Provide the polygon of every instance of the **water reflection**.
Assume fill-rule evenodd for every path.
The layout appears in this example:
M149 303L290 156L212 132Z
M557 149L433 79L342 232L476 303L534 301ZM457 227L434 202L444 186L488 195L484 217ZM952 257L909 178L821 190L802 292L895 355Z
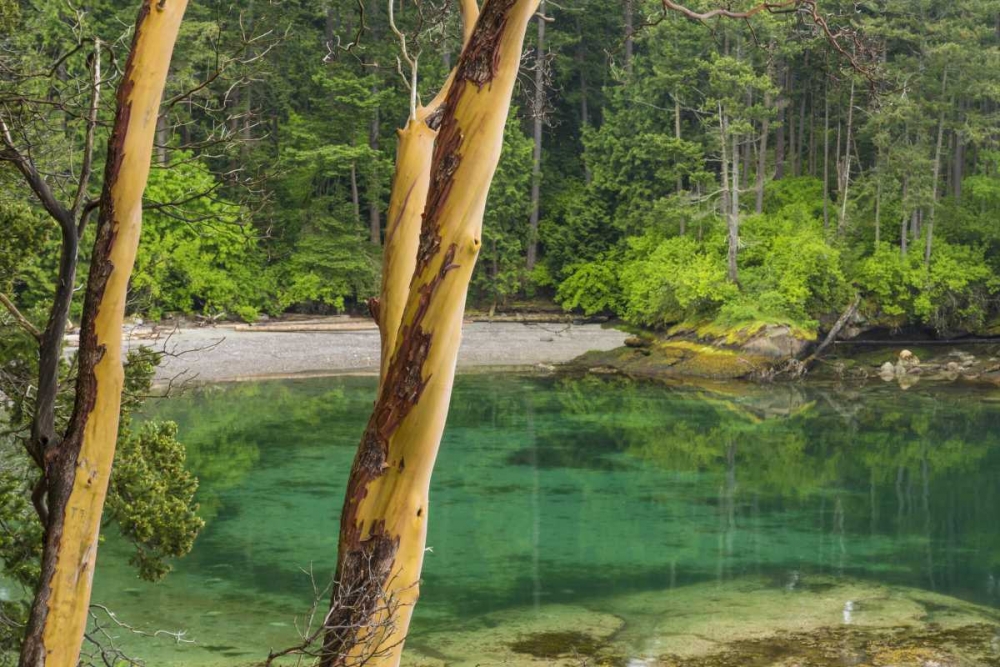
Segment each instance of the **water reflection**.
M1000 406L980 394L917 387L904 394L892 386L849 391L805 386L675 388L600 378L556 378L460 376L432 490L429 546L422 597L413 628L414 646L440 629L479 629L505 609L530 608L540 619L553 603L570 603L601 612L610 596L676 589L707 581L723 588L751 574L766 578L777 591L822 590L831 575L917 586L1000 607L1000 535L994 518L1000 506ZM333 378L210 387L160 404L157 415L179 421L209 523L192 554L155 590L136 583L114 538L104 547L97 575L97 594L137 622L201 632L234 655L258 656L294 637L292 621L311 601L311 583L301 570L330 573L335 555L336 517L345 478L372 399L375 381L367 378ZM860 612L849 599L834 611L847 624ZM620 613L633 626L642 627L639 608Z

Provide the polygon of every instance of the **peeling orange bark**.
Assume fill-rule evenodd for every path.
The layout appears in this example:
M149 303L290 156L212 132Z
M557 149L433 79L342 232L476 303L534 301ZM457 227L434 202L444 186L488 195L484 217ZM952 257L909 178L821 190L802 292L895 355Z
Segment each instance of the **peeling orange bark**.
M45 453L45 473L49 491L47 498L49 510L39 587L33 603L19 667L76 667L86 627L102 512L112 467L118 431L123 378L121 334L127 289L138 245L142 213L142 198L148 177L159 106L176 37L187 4L186 0L145 0L138 15L132 45L118 92L116 116L109 144L97 231L84 305L74 411L64 441Z
M482 221L489 189L500 155L503 134L528 22L539 0L487 0L462 54L445 99L429 173L428 191L400 324L393 339L375 407L365 431L350 476L342 515L337 575L321 663L325 667L355 664L398 666L414 605L417 600L426 538L429 484L449 408L467 291L481 243ZM383 328L390 324L385 312L378 314Z

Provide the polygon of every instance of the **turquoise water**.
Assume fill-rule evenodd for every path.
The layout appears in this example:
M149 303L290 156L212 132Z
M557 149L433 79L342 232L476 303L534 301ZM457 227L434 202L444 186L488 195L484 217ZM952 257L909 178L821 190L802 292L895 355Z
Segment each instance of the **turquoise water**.
M655 641L638 611L621 600L658 591L694 591L711 581L722 591L751 577L785 590L824 576L921 588L1000 608L1000 394L919 388L904 392L894 385L849 390L801 386L683 389L609 379L557 379L509 375L460 375L432 489L424 583L408 646L435 656L438 633L489 628L510 611L571 609L616 613L635 645ZM185 630L193 644L121 636L121 643L153 665L244 665L292 643L314 596L313 587L327 585L335 559L338 514L347 473L373 398L375 378L339 377L209 386L157 403L154 416L176 420L189 450L189 465L201 479L199 495L207 525L190 553L161 584L141 583L128 566L128 548L110 535L99 556L94 599L115 609L121 619L146 630Z

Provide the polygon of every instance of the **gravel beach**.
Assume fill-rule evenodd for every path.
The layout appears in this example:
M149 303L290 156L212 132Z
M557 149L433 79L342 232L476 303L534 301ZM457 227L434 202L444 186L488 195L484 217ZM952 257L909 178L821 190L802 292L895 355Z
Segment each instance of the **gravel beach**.
M273 331L267 327L221 326L216 327L184 328L153 334L148 328L136 327L125 337L127 347L148 346L168 352L156 376L161 383L176 380L210 382L282 376L376 371L379 361L379 342L377 329L352 326L337 330L311 331ZM627 333L594 324L485 322L466 323L458 362L459 368L486 367L525 367L566 362L590 350L608 350L622 345Z

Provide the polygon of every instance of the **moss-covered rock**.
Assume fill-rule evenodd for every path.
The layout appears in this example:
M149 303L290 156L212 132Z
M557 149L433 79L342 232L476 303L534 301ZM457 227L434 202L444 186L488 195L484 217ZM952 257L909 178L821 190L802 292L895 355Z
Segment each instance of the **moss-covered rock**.
M602 373L612 372L639 378L682 378L686 377L719 380L725 380L768 376L785 360L750 351L682 339L657 339L642 347L632 346L618 348L605 352L590 352L569 363L567 368Z

